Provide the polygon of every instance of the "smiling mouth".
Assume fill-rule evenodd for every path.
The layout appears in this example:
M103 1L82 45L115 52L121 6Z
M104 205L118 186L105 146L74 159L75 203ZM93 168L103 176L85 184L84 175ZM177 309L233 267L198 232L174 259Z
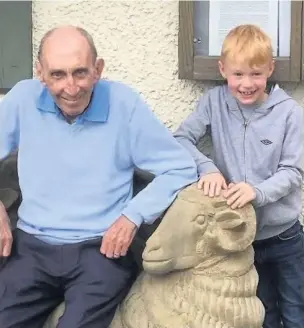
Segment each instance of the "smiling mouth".
M246 97L251 96L257 91L255 90L253 91L238 91L241 95Z
M62 98L64 101L74 103L78 101L80 99L72 99L74 100L70 99Z
M71 99L63 97L61 97L64 101L72 103L74 103L80 100L81 97L79 95L77 98Z

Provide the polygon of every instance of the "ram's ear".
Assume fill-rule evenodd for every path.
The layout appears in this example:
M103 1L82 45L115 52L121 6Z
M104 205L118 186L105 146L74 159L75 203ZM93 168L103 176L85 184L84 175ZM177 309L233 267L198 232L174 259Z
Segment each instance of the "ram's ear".
M0 189L0 200L3 204L6 210L8 210L17 200L19 196L18 192L13 189L9 188L2 188L4 189Z
M217 228L216 245L221 249L228 252L238 252L244 250L251 245L254 240L256 231L255 218L249 218L244 215L248 212L246 211L240 211L242 210L235 211L228 209L216 214L214 218L216 222Z

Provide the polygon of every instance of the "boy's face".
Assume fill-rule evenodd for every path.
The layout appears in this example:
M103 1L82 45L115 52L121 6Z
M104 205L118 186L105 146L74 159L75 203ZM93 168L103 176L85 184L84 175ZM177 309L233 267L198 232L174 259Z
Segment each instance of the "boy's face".
M239 64L227 60L224 62L219 61L219 68L220 72L224 79L226 79L231 93L241 104L248 105L254 105L252 104L263 102L266 96L265 92L267 80L271 75L273 71L274 67L273 61L270 62L263 65L250 67L249 65L245 64Z

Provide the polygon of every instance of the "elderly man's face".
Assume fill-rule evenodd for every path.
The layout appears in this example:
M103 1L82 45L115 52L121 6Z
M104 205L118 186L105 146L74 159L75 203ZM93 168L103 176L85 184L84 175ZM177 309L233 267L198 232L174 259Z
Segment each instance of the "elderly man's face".
M82 113L89 104L94 84L99 80L104 66L103 60L99 60L93 61L93 57L90 51L89 45L83 40L68 42L65 45L52 42L48 42L45 46L41 62L37 64L37 71L41 81L46 84L58 107L62 110L63 114L71 116L76 116Z

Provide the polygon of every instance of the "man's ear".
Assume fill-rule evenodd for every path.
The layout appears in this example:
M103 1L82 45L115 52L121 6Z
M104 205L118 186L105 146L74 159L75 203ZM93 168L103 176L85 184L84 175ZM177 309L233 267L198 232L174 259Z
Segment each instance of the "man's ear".
M104 60L101 58L100 58L96 60L95 67L95 74L94 79L95 77L96 82L100 79L104 68Z
M41 63L37 60L35 65L36 71L36 75L39 80L43 83L44 83L44 79L42 69Z
M224 71L224 64L220 61L218 61L218 66L220 73L224 79L226 79L226 75Z

